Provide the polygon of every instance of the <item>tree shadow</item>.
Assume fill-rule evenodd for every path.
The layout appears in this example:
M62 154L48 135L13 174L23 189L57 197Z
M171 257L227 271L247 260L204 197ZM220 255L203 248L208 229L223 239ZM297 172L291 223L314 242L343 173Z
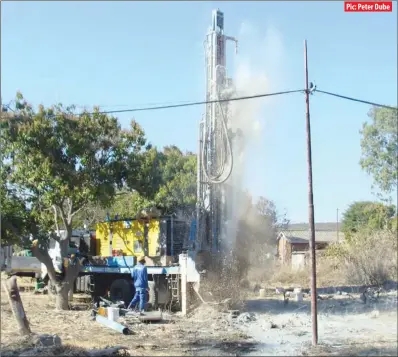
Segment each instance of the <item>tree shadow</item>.
M397 309L397 296L382 296L376 301L365 303L358 298L352 297L347 297L333 298L322 300L318 299L317 304L318 313L321 314L335 315L358 314L369 313L374 310L381 312L396 311ZM265 313L273 315L294 314L311 314L311 300L305 300L301 302L290 301L286 303L280 298L275 297L270 299L263 299L247 300L244 308L246 312Z
M257 350L257 342L252 341L234 340L222 341L215 339L208 339L204 340L198 340L182 345L184 352L194 356L241 356Z
M392 343L388 343L389 345L382 346L383 342L377 342L374 344L369 344L369 345L362 343L351 343L347 345L339 345L335 346L327 345L319 345L315 347L310 346L305 350L301 351L301 355L306 356L362 356L398 356L397 345L393 346Z
M371 287L376 288L378 288L378 286L365 286L343 285L341 286L333 286L323 287L317 288L318 295L319 294L335 294L339 292L343 292L352 294L361 293L367 288ZM398 282L393 280L388 280L383 284L382 288L385 290L397 290L398 286ZM303 291L308 293L311 289L304 289Z
M112 353L96 354L99 353L95 350L91 350L69 345L61 345L59 346L52 346L48 347L38 346L23 346L19 347L17 346L13 346L2 348L1 355L5 357L16 357L21 355L28 356L80 356L84 357L85 356L89 357L98 356L130 356L127 351L124 350L116 351Z

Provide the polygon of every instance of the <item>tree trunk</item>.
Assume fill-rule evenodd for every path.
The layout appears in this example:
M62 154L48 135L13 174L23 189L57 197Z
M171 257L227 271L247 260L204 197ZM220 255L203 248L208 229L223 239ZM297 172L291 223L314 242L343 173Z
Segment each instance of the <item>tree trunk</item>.
M4 282L4 287L8 294L8 298L15 318L18 324L19 328L19 333L22 335L29 335L31 332L29 324L23 306L20 296L17 284L16 276L12 276L5 284Z
M60 275L56 273L51 259L47 250L40 247L37 240L32 243L32 251L35 257L44 264L47 268L49 283L48 287L50 292L52 285L55 292L55 299L56 309L63 310L69 310L68 295L69 291L73 288L74 283L79 274L80 268L82 263L82 259L78 259L73 255L63 258L63 276L62 281Z
M65 286L58 287L57 285L56 292L55 301L55 305L57 310L69 310L69 301L68 297L69 291L70 289Z

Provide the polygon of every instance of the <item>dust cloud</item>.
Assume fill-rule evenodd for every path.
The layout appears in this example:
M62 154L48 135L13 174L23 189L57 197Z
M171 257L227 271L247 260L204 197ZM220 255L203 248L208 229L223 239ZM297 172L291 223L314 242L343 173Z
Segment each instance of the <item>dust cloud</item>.
M256 182L267 174L264 168L264 151L261 144L271 129L272 125L273 114L277 110L275 98L258 98L249 100L231 101L228 110L228 126L232 134L233 167L231 175L223 185L224 189L226 210L226 224L221 243L222 257L213 268L213 274L209 275L202 287L211 293L212 298L219 301L230 299L230 306L239 307L245 298L245 292L242 288L243 281L247 280L249 268L259 260L252 260L253 250L258 250L255 241L266 236L268 228L261 222L256 214L251 194L256 188L248 174L251 168L255 167ZM229 65L228 76L232 78L235 89L233 97L238 97L273 92L275 88L283 86L282 68L283 64L283 41L278 31L270 26L264 34L259 33L254 26L244 22L237 37L239 42L239 52L234 61L233 72ZM271 83L271 78L278 78L279 83ZM265 254L264 244L260 244L263 250L259 254ZM231 63L233 58L229 58L226 62Z
M265 167L264 157L261 146L261 140L265 135L265 131L271 129L270 123L273 117L273 111L277 110L275 103L272 98L256 98L256 99L236 101L231 102L231 114L229 120L229 126L236 135L233 141L234 166L227 184L230 188L230 197L226 198L228 217L226 242L231 248L235 246L238 229L237 225L240 220L245 219L252 202L250 193L253 189L251 181L247 174L250 166ZM271 27L266 31L265 36L261 36L252 24L242 23L239 34L240 52L236 59L233 79L235 87L235 96L239 97L272 92L276 85L271 85L269 73L273 73L272 77L278 77L283 80L282 72L283 44L281 36L275 28ZM265 169L256 169L257 180L260 176L265 176ZM281 73L280 77L277 73Z

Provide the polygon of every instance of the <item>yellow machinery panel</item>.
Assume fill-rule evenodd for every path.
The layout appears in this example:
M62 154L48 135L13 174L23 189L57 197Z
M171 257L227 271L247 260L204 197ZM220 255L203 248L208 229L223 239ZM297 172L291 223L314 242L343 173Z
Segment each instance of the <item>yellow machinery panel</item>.
M109 256L109 223L107 222L101 222L96 225L96 255L99 256Z
M160 237L160 223L159 219L151 219L148 226L148 256L150 257L154 257L158 255L160 251L159 247L160 241L159 243Z
M131 221L118 221L98 223L96 231L97 245L97 255L104 256L111 256L111 250L121 251L125 256L137 256L144 253L144 246L145 242L144 231L144 223L140 221L135 220ZM112 247L110 250L110 226L112 231Z
M126 256L134 256L145 255L153 260L154 264L170 264L168 261L173 261L187 246L187 241L190 237L190 226L186 221L173 219L173 217L165 216L148 219L124 219L98 223L96 229L96 256L109 257L122 254ZM164 259L163 263L156 258ZM111 238L112 236L112 246L110 246Z

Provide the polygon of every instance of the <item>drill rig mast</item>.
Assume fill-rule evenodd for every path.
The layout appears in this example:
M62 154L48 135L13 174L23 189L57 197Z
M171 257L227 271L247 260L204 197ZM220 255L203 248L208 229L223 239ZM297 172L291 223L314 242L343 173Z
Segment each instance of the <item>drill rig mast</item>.
M227 216L227 206L225 201L227 188L225 184L231 174L233 167L233 156L228 117L230 116L230 109L227 101L221 102L216 101L229 99L234 91L232 80L226 76L226 44L228 40L235 42L237 52L237 39L224 35L224 14L218 9L212 11L212 24L208 32L204 43L206 66L206 101L212 102L206 105L206 111L199 127L199 142L197 176L197 206L196 229L196 250L218 253L222 248L220 244L226 233L225 225Z

